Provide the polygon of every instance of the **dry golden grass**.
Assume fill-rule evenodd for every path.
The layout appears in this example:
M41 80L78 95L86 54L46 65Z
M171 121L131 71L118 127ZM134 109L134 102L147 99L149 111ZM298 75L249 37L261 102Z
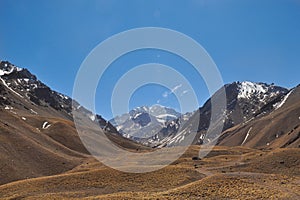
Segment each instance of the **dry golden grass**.
M82 164L63 174L25 180L14 182L0 186L0 198L5 199L97 199L299 199L300 195L300 180L298 172L300 164L288 165L289 161L285 165L276 162L284 157L288 160L300 155L300 149L280 149L273 151L263 151L240 147L216 147L206 158L196 161L191 158L198 155L199 146L192 146L185 154L171 165L155 172L140 174L135 174L125 173L108 168L92 158L87 158ZM272 171L267 170L272 168L277 169Z
M148 192L144 192L136 193L128 192L90 197L86 199L254 199L297 199L300 194L299 189L299 184L296 183L294 179L283 176L277 175L248 174L247 174L218 174L181 187L163 192L154 193Z
M66 119L51 117L44 117L35 115L15 114L5 110L1 110L0 115L0 185L15 181L39 177L55 175L64 173L77 167L91 157L79 138L77 131L73 122ZM149 149L120 136L111 134L110 138L119 145L126 144L126 148L135 151L139 148L139 152ZM48 122L51 126L45 130L43 127L44 122Z

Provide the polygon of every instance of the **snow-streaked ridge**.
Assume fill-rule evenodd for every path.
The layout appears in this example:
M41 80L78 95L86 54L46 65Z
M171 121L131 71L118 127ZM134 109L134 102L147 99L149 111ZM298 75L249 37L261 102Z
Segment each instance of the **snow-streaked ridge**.
M281 107L285 104L286 101L289 97L293 91L292 89L288 94L286 94L282 100L282 101L279 102L275 104L274 105L275 110L279 109Z
M5 79L4 81L1 77L0 79L2 82L4 86L5 86L11 91L18 96L22 98L24 98L24 97L11 88L6 84Z

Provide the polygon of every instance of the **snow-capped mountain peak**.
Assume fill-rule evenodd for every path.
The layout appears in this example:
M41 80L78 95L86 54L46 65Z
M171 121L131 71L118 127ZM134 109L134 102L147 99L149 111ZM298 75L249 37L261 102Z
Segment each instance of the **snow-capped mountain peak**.
M163 119L164 122L176 119L180 116L180 113L171 108L165 107L161 105L157 104L151 106L150 107L146 106L137 107L130 111L129 113L132 119L135 119L140 116L144 113L147 113L152 116L162 121Z
M264 94L268 91L268 87L263 83L255 83L247 81L245 81L240 83L238 88L239 90L238 98L241 99L241 98L245 98L250 99L253 95L260 94Z
M283 94L287 92L288 91L284 88L277 86L273 85L275 84L258 83L247 81L243 81L245 82L237 82L238 88L238 93L237 98L240 100L248 100L255 101L255 99L261 101L259 102L265 103L269 101L269 99Z
M149 137L161 130L165 126L168 121L174 120L181 116L181 114L171 108L168 108L157 104L149 107L147 106L136 107L128 113L116 117L110 121L124 136L129 137Z

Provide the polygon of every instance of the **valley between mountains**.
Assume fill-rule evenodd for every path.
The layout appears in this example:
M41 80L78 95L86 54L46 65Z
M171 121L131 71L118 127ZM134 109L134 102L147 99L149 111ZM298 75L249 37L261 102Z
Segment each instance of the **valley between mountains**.
M226 109L221 116L217 116L223 126L221 134L216 139L206 133L210 125L211 113L211 99L207 100L203 106L190 113L179 113L175 110L158 105L138 107L113 119L104 119L99 115L91 112L69 97L53 90L41 81L27 69L18 67L6 61L0 61L0 199L300 199L300 86L289 89L271 84L246 81L223 85L226 95ZM121 148L138 154L164 148L180 148L185 145L185 141L192 133L196 133L192 144L182 156L171 164L157 171L139 174L121 172L106 166L94 158L83 144L77 132L72 112L81 112L81 123L91 132L96 132L92 126L98 125L110 140ZM217 145L203 158L198 157L199 151L209 151L205 145L215 141ZM103 136L99 135L99 145L106 145L101 143ZM217 99L220 91L217 91L213 96Z

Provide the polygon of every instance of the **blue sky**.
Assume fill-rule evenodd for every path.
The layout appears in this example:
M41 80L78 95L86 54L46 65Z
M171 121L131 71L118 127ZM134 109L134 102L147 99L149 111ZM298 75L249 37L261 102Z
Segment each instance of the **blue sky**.
M148 26L163 27L179 31L193 38L205 48L217 65L225 83L247 80L261 82L273 83L290 88L299 84L300 64L300 0L189 0L183 1L165 0L107 1L45 0L14 0L0 0L0 59L9 61L21 67L26 67L40 79L54 89L71 96L74 81L78 69L85 58L94 47L107 38L115 34L129 29ZM190 81L197 94L200 106L209 97L204 83L201 77L197 77L184 61L166 53L152 50L140 52L118 60L110 67L104 78L100 81L96 95L97 111L106 118L111 118L110 105L111 90L119 77L128 70L136 65L151 62L165 63L181 71ZM146 104L150 105L158 103L178 109L179 104L174 95L166 88L156 85L146 85L135 92L130 100L130 108Z

